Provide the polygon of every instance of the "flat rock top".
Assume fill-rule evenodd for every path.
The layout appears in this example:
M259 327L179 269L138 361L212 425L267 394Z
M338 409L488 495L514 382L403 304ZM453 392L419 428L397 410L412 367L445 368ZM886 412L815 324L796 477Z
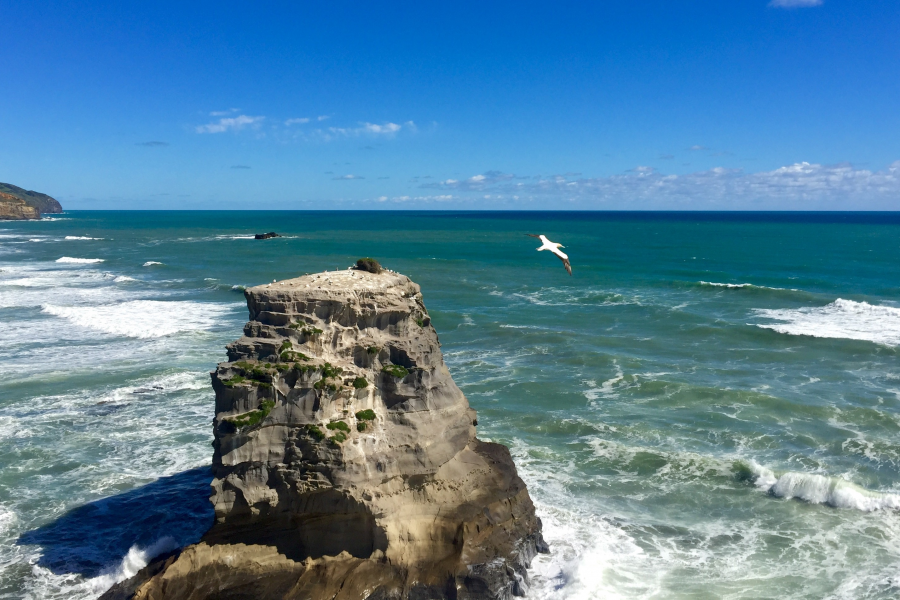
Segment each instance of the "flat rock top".
M328 271L275 282L252 287L247 289L250 294L259 295L266 295L275 292L309 292L319 290L333 294L345 294L362 291L377 292L384 292L393 288L409 286L412 282L407 276L391 271L383 271L378 274L352 269L338 271Z

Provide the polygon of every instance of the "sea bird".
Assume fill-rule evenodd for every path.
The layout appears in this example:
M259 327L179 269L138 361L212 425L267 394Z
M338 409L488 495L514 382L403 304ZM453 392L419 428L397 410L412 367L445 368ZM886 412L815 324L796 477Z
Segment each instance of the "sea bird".
M562 260L563 265L569 275L572 275L572 271L568 256L566 254L559 250L559 248L564 248L564 246L558 243L551 242L546 236L535 234L525 234L531 237L539 238L543 245L536 250L538 251L549 250Z

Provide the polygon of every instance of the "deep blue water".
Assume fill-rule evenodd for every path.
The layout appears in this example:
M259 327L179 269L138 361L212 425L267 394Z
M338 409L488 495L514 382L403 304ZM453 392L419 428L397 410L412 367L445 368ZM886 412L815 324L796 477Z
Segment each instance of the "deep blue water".
M345 268L360 256L372 256L419 282L452 373L478 413L480 436L509 444L543 519L552 554L535 560L531 598L892 598L900 596L900 213L77 212L38 222L0 224L0 598L93 598L158 552L195 540L209 521L203 466L209 465L213 398L207 376L248 318L240 287L327 269ZM569 277L558 261L524 233L541 233L564 244L575 273ZM275 230L286 237L256 242L251 234Z

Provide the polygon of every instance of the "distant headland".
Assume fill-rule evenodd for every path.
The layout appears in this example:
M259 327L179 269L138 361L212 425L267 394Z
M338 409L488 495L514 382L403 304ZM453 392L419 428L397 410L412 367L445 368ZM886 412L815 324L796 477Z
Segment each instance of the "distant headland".
M21 220L40 219L42 214L54 214L62 212L62 207L57 200L45 194L27 190L11 184L0 182L0 220Z

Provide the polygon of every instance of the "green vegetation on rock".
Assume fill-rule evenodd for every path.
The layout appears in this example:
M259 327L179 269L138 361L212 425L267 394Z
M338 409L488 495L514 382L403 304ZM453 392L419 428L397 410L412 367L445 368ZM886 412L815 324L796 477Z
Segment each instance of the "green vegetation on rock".
M356 418L361 421L375 420L377 414L371 409L367 409L365 410L359 411L355 413Z
M242 376L236 374L227 380L223 380L222 383L226 386L230 388L237 384L239 384L247 380Z
M308 356L300 352L288 350L281 352L280 359L285 362L302 361L307 361L312 360Z
M391 375L397 378L402 379L406 377L410 372L404 367L400 365L389 364L383 366L382 371Z
M339 444L345 442L347 438L346 434L342 432L336 432L330 439L330 441L334 442Z
M343 369L339 367L336 367L327 362L326 361L322 367L322 374L323 378L333 378L339 376L343 371Z
M353 387L356 389L364 389L368 387L369 383L364 377L356 377L353 382Z
M261 422L271 411L275 405L274 400L263 400L257 409L244 414L233 417L227 417L226 420L233 424L236 428L240 429L254 426Z
M317 440L317 441L321 441L325 439L325 435L319 427L315 425L307 425L306 429L310 436Z
M359 270L377 274L381 272L382 268L378 261L372 258L367 257L358 259L356 263L356 269Z
M363 432L365 431L367 427L367 423L364 421L359 421L356 426L358 432Z
M327 429L332 430L337 430L342 431L346 433L350 433L350 427L346 422L342 421L334 421L336 422L331 422L326 425Z

